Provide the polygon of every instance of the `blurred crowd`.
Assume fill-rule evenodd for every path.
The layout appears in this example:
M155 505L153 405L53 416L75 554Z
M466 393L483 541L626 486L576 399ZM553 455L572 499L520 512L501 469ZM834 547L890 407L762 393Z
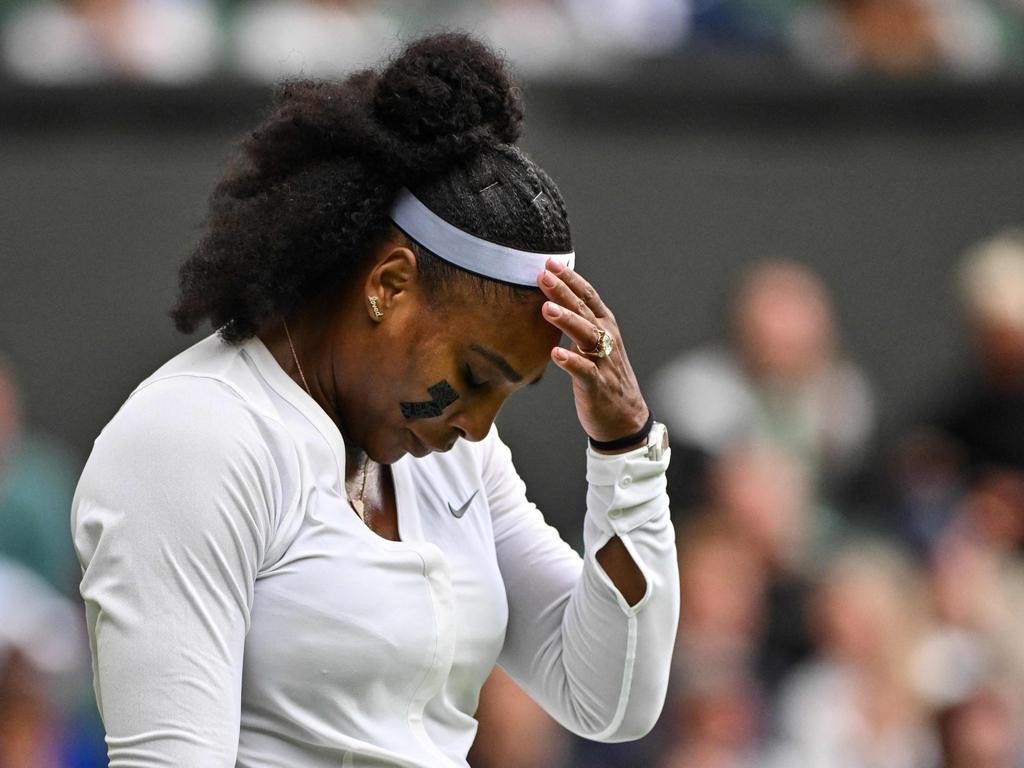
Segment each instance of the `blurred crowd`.
M983 78L1024 71L1024 0L418 0L28 0L0 0L0 39L3 68L9 78L40 84L74 84L113 80L132 80L174 85L225 76L267 82L294 75L333 77L375 61L399 40L426 31L454 27L470 30L502 49L525 77L566 78L614 75L632 63L651 57L664 58L687 49L764 54L795 62L822 75L836 77L864 71L904 77L939 73L954 78Z
M922 392L919 412L905 414L893 437L880 438L871 376L844 354L831 298L821 278L799 263L780 261L757 262L742 276L733 296L729 337L668 362L648 389L653 408L670 426L674 455L669 480L679 545L681 620L668 701L656 731L638 743L600 746L568 737L498 671L485 689L473 765L480 768L999 768L1024 768L1024 232L1008 231L977 245L965 255L955 278L972 349L961 370L936 381L935 402Z

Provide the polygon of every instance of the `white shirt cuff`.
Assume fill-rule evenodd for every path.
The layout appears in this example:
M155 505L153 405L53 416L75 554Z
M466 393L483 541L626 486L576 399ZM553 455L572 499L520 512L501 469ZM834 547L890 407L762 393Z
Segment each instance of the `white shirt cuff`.
M660 460L653 461L648 458L646 446L626 453L613 455L598 453L588 446L586 479L589 485L587 516L608 537L624 534L640 526L667 508L666 504L653 503L664 496L666 489L665 473L671 459L671 449L666 450Z

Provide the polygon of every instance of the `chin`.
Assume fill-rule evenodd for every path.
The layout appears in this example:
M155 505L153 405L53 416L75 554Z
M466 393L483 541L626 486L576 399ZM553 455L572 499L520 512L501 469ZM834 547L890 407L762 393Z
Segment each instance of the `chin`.
M410 452L407 445L400 439L394 439L380 440L381 435L378 435L376 440L366 441L369 443L364 449L368 458L375 463L382 465L389 465L394 463Z
M403 429L382 445L379 443L366 449L370 459L381 465L391 465L409 454L417 459L427 455L433 451L407 429Z
M379 451L367 452L367 454L372 461L382 465L391 465L410 453L410 451L400 446L391 446L385 450Z
M406 428L401 430L397 439L390 442L386 447L376 446L367 449L367 454L374 462L385 465L392 464L407 455L417 458L422 458L432 453L439 452L445 452L453 446L454 442L444 448L434 448L425 443L410 430Z

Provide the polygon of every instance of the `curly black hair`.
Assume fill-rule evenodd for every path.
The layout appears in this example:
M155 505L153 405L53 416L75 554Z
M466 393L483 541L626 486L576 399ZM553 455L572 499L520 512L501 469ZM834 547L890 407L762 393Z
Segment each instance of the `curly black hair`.
M502 61L482 43L465 34L445 33L420 39L409 45L381 71L365 69L341 81L290 80L277 87L270 115L242 142L242 151L212 193L206 231L179 272L180 293L171 315L178 330L190 334L207 319L226 341L238 343L254 335L269 319L290 313L329 287L337 287L358 274L379 238L396 231L387 214L401 187L407 187L430 209L454 225L484 239L525 250L556 253L571 250L568 214L555 183L515 146L523 121L521 97ZM460 281L497 285L485 278L465 273L413 242L421 275L431 290Z

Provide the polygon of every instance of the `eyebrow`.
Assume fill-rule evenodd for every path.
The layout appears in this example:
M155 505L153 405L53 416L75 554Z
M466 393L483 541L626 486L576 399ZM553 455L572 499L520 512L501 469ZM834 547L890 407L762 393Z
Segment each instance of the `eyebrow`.
M476 343L471 343L470 348L488 360L503 374L505 378L514 383L520 383L523 379L522 375L517 372L504 357L496 352Z

